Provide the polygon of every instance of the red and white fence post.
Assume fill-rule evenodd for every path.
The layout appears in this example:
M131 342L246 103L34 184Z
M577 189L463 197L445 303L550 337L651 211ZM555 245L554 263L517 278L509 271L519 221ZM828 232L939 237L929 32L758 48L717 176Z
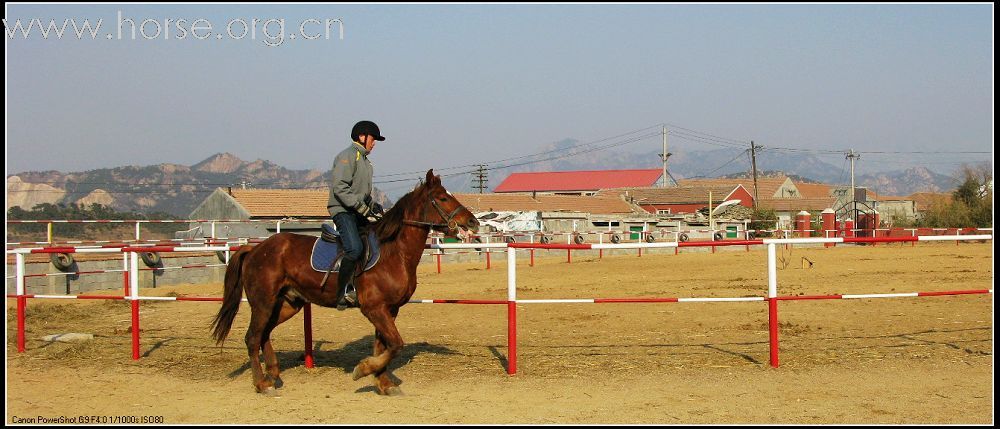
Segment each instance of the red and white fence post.
M16 277L17 311L17 352L25 352L25 329L26 303L24 279L25 270L24 267L24 254L18 252L15 256L16 265L15 269Z
M508 366L507 371L509 375L515 375L517 370L517 345L516 310L516 249L513 247L507 247L508 271L508 300L507 304L508 308Z
M776 251L774 242L767 244L768 286L768 310L770 357L770 365L776 369L779 365L778 354L779 350L778 345L778 333L777 288Z
M129 271L130 273L130 295L128 299L131 299L132 347L132 360L139 360L140 356L139 352L140 346L139 300L139 252L132 251L128 253L130 257Z

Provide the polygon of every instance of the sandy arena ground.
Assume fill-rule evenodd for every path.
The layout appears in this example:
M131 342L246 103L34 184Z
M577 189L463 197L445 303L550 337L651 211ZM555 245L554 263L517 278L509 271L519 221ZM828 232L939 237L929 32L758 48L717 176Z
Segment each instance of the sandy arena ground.
M285 383L278 398L254 394L243 341L250 311L244 304L225 345L218 348L210 338L209 325L219 303L187 302L142 302L142 359L130 360L130 311L126 302L29 300L27 353L15 353L14 299L7 299L6 423L31 422L25 419L92 416L111 419L153 417L153 422L234 424L241 423L383 424L398 423L807 423L904 423L989 424L993 422L993 295L781 302L780 307L781 368L768 366L767 306L763 303L531 304L518 306L519 350L518 375L506 376L506 306L413 304L403 307L397 323L407 345L391 367L406 396L379 397L368 378L352 382L349 371L372 350L373 328L359 312L313 307L316 368L306 369L302 362L302 318L300 314L274 331ZM716 297L766 296L767 284L765 250L604 257L575 256L568 266L564 252L539 253L534 267L518 262L519 298ZM993 244L948 243L783 249L779 273L779 295L861 294L992 288ZM506 258L496 257L490 271L481 263L445 263L439 275L433 263L420 266L420 283L414 299L506 299ZM221 283L145 289L147 295L221 296ZM41 336L68 332L93 333L95 340L79 344L43 343ZM803 256L814 262L813 268L801 268Z

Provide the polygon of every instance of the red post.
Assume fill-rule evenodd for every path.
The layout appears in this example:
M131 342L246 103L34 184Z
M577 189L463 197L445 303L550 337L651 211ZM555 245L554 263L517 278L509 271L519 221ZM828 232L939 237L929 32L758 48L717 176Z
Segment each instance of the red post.
M638 257L641 257L642 255L642 248L640 248L642 247L638 248Z
M486 270L491 269L491 263L490 254L491 252L487 250L486 255Z
M530 249L530 261L529 266L534 266L534 249Z
M770 365L775 368L779 367L778 346L778 323L777 302L777 298L768 298L769 316L769 327L770 359Z
M571 249L567 249L567 263L571 263Z
M22 296L17 296L17 351L20 353L25 351L25 326L26 304L26 297Z
M132 326L132 360L139 360L140 356L139 352L140 346L139 344L140 340L139 331L140 333L139 314L139 300L131 300Z
M599 249L599 259L603 259L603 249Z
M516 313L516 302L512 301L508 301L508 367L507 371L509 375L516 375L517 362Z
M439 252L437 255L436 253L437 261L437 273L440 274L441 272L441 255Z
M305 344L304 359L306 368L314 368L313 349L311 312L311 303L306 303L303 308L304 320L304 332Z
M836 216L835 211L831 208L826 208L821 214L822 224L822 228L824 231L823 238L829 238L829 230L836 230ZM824 243L824 247L834 247L836 243Z
M809 229L810 231L811 216L809 212L804 210L799 212L796 216L796 229L798 233L797 235L804 238L810 236Z

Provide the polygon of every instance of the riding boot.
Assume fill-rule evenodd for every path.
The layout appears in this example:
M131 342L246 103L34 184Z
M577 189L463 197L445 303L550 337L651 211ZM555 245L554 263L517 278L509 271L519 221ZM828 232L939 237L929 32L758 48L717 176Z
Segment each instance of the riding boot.
M344 257L341 261L337 279L338 286L337 299L337 310L344 310L351 307L357 307L358 298L356 290L353 283L354 275L356 264L355 260Z

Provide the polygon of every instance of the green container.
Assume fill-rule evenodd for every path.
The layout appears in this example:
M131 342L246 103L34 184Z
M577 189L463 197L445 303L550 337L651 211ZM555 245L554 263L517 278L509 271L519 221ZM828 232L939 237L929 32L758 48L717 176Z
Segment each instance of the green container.
M738 226L734 225L729 225L731 226L726 226L726 237L729 238L737 238L738 234Z

